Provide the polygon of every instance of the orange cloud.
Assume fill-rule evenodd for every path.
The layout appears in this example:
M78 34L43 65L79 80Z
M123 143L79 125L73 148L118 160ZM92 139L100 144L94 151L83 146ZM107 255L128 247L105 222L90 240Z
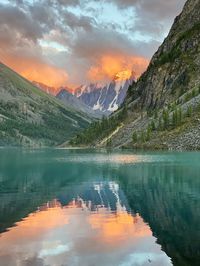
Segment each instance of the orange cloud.
M50 93L55 95L58 91L60 86L69 88L72 90L78 86L79 86L79 77L77 77L77 83L73 84L69 81L69 77L67 72L63 69L46 63L38 60L38 58L27 57L25 56L23 57L5 53L3 56L1 55L2 62L9 66L18 73L29 80L38 82L48 86ZM86 73L86 83L93 82L110 82L117 73L121 72L122 75L127 74L127 78L129 78L133 69L134 72L137 79L145 70L149 64L148 60L142 57L123 55L110 54L112 55L102 55L95 65L91 66Z
M96 233L96 237L98 238L98 242L107 243L111 243L114 245L119 245L120 242L121 244L122 239L125 240L131 238L137 240L135 239L151 236L152 234L150 229L148 225L145 224L142 218L138 215L134 217L126 212L119 212L115 214L107 214L105 213L105 209L103 209L101 214L101 210L96 214L94 213L88 217L89 224L90 224L92 228L97 230Z
M34 81L42 83L48 86L56 88L62 86L66 86L68 83L68 76L67 72L63 69L54 66L43 62L39 62L37 59L31 58L14 57L10 56L5 56L2 61L11 68L24 77L31 81Z
M149 63L149 61L143 57L139 57L135 56L131 57L126 55L103 55L99 60L97 64L96 65L91 67L88 72L87 75L90 81L93 82L112 79L116 74L117 73L124 70L134 71L136 73L136 77L138 77L144 72L147 67Z

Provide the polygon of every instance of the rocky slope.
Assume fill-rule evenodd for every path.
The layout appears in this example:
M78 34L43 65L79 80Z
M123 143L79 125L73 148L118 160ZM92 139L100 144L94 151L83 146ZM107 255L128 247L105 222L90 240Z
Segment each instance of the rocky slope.
M90 116L95 118L99 118L100 119L103 115L104 113L100 111L96 110L94 110L79 99L74 95L72 94L64 88L60 88L60 90L56 96L56 98L57 98L63 102L66 106L73 108Z
M54 97L49 95L35 87L33 84L26 80L6 66L0 62L0 145L44 146L56 145L65 141L70 138L80 130L88 126L92 119L84 113L71 108L68 108L62 104L59 100Z
M98 110L103 111L106 115L115 111L120 107L124 100L126 96L127 91L129 87L133 82L135 80L134 73L130 71L123 71L118 73L117 73L115 77L113 79L109 84L103 85L97 83L95 84L91 84L87 86L82 86L76 89L74 93L79 99L94 110Z
M98 132L102 132L93 139L91 137L96 125L92 125L82 136L75 139L73 143L80 143L84 144L84 134L90 136L92 146L100 146L144 148L185 149L200 149L200 45L200 0L188 0L185 5L181 14L177 16L171 29L169 34L153 57L146 72L141 76L139 80L130 87L122 107L109 118L107 122L103 121L99 126ZM124 107L126 110L126 116L119 115L124 112Z
M188 0L186 3L182 13L178 16L176 18L168 36L153 57L147 70L143 76L140 79L136 86L133 86L133 90L140 95L140 101L143 107L148 108L157 108L162 107L173 101L181 95L191 89L199 85L200 81L199 75L200 61L199 50L200 28L200 0Z

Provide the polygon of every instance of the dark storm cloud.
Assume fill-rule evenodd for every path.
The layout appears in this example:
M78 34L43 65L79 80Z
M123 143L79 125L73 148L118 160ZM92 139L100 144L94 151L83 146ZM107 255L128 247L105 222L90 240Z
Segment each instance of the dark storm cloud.
M31 16L33 20L41 24L42 25L46 27L44 28L53 29L51 28L55 27L56 23L55 11L50 7L46 5L45 5L42 3L38 2L33 5L28 6L29 14L29 16Z
M95 23L95 19L87 16L81 16L79 17L74 14L71 12L67 11L63 11L62 14L62 19L63 25L67 25L69 27L73 30L77 29L78 28L82 28L86 31L90 31Z
M162 39L163 33L171 24L175 16L180 12L185 0L101 0L42 0L38 1L16 0L10 0L8 4L0 4L0 61L2 55L6 54L9 60L19 58L29 61L33 59L35 66L37 61L39 65L44 64L50 64L67 71L70 77L73 82L81 83L87 81L87 71L92 67L97 65L104 55L122 56L122 61L135 57L147 58L149 59L156 50ZM126 24L113 14L108 3L112 3L119 12L127 11ZM104 21L102 14L102 5L106 6L111 21ZM142 39L138 38L138 32L144 38Z
M4 6L5 5L0 5L0 25L1 29L3 27L7 28L8 31L16 32L20 33L21 37L28 39L31 39L32 41L36 41L37 39L42 37L43 33L42 26L41 28L40 24L32 20L31 16L30 16L24 12L20 9L8 5ZM6 30L5 32L5 36L7 34Z
M32 59L37 60L41 62L45 62L46 60L43 56L42 48L40 47L39 42L50 29L48 21L42 22L34 16L35 12L31 13L29 11L29 7L20 0L21 6L5 5L0 5L0 53L1 57L5 58L10 57L17 58L28 59L28 60ZM41 10L42 14L44 14L42 8ZM44 21L45 16L43 16Z
M54 5L58 4L56 5L67 6L76 6L80 4L81 0L48 0L48 2Z
M125 52L131 54L136 53L133 42L128 39L122 34L115 32L117 31L106 30L102 28L93 28L93 30L92 31L88 33L84 32L80 32L77 37L75 42L73 45L73 52L76 54L80 57L84 57L86 58L99 56L106 53L121 53Z

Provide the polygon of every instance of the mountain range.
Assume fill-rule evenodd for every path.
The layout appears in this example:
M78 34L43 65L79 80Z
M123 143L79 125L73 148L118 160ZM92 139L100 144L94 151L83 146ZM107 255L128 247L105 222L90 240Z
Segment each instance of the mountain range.
M70 140L70 145L101 147L159 149L200 149L200 45L200 0L188 0L179 16L177 16L167 37L152 58L148 67L144 74L136 81L133 72L125 70L118 73L110 83L103 85L99 83L81 86L70 93L70 89L66 87L57 89L49 87L37 82L32 83L23 78L5 65L0 62L0 145L47 146L64 144L64 147ZM49 94L53 91L54 96Z
M74 95L83 102L94 110L98 110L102 111L106 113L111 113L115 111L120 107L124 100L126 96L129 86L133 84L133 83L136 79L134 73L134 72L129 71L125 70L125 71L118 72L110 83L103 85L98 83L81 86L74 91Z
M104 113L98 110L94 110L89 106L87 105L74 95L64 88L60 88L60 90L56 96L56 98L63 102L66 106L71 107L90 116L94 118L98 118L100 119L104 114Z
M42 90L49 94L53 94L59 99L63 101L65 105L71 105L76 108L93 116L98 118L104 115L106 116L117 110L123 102L126 96L129 86L133 84L136 80L134 72L128 70L124 70L119 72L113 77L112 81L105 84L97 83L91 83L87 85L82 85L77 88L73 90L67 87L60 87L58 88L50 87L42 83L33 81L33 84Z
M74 91L74 94L70 93L70 89L66 87L55 88L47 86L38 82L30 82L2 63L0 63L0 145L25 146L33 146L31 147L59 145L66 142L83 129L88 127L91 122L97 119L98 120L116 110L124 100L128 87L132 83L132 79L124 79L125 71L121 78L121 76L115 78L110 84L103 87L97 87L91 85L87 87L87 93L82 91L78 96L78 90ZM95 93L102 96L96 98L96 104L93 97ZM88 98L92 98L90 102L84 102L86 94ZM91 106L91 101L95 106ZM95 107L99 103L99 108Z
M98 123L93 123L88 130L78 135L71 142L72 145L87 145L99 147L105 146L114 147L156 149L200 149L200 66L200 0L188 0L185 5L180 15L176 17L168 36L153 57L145 73L140 77L138 81L130 86L122 106L106 120L105 119Z

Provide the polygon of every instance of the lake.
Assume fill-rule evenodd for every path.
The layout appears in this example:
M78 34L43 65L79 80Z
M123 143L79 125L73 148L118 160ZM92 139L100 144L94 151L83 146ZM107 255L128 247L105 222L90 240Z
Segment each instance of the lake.
M138 266L199 265L200 259L200 152L162 152L106 151L47 149L36 150L3 148L0 151L0 266L51 266Z

